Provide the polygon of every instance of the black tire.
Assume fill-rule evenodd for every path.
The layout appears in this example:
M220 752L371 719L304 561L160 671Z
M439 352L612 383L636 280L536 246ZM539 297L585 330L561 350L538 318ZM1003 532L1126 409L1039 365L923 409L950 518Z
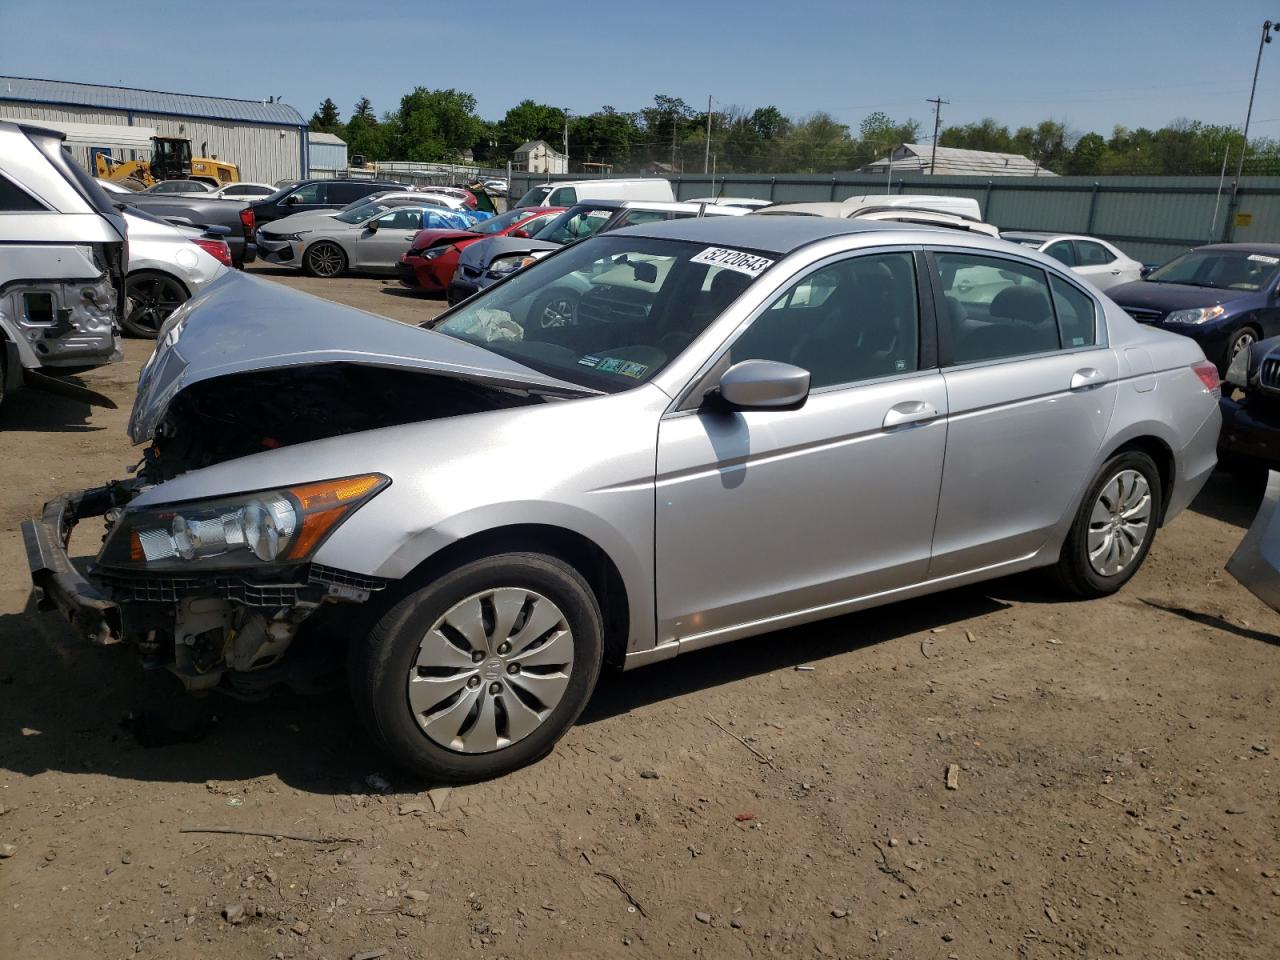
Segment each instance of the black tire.
M330 241L318 241L306 250L303 256L303 269L309 276L324 278L335 278L346 272L348 264L346 254L339 245Z
M1254 327L1247 325L1237 330L1228 342L1218 365L1220 377L1225 377L1232 360L1240 349L1246 349L1261 338L1260 332Z
M1094 598L1110 595L1120 589L1139 569L1151 547L1163 508L1163 492L1159 471L1151 457L1139 451L1128 451L1111 458L1100 468L1081 503L1053 572L1055 578L1064 589L1081 597ZM1137 471L1145 479L1150 491L1150 511L1144 535L1130 562L1115 575L1103 575L1092 566L1088 553L1088 536L1092 514L1102 492L1120 473L1129 470Z
M540 295L531 306L528 315L529 321L544 329L572 325L576 323L576 314L581 294L573 290L561 287L551 289Z
M503 775L543 758L576 720L590 698L599 675L603 654L602 616L594 594L580 573L558 558L534 553L508 553L473 561L439 577L404 598L381 617L366 636L353 642L348 663L351 692L358 714L376 742L400 767L435 784L459 784L477 782ZM512 587L533 590L554 602L563 613L573 636L573 663L567 687L546 719L524 738L486 753L466 753L444 747L431 739L419 725L409 702L408 679L421 642L436 621L455 605L486 590Z
M133 336L146 339L155 339L164 322L190 295L185 286L172 275L151 271L140 271L128 276L125 283L126 308L122 321L123 330Z

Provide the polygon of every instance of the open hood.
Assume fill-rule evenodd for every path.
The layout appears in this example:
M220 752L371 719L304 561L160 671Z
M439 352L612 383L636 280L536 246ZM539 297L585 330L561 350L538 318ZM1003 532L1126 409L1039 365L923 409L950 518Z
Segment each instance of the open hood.
M589 396L595 392L542 374L476 345L307 294L232 270L174 312L161 331L155 351L142 370L129 425L130 437L136 445L150 440L176 396L196 384L241 374L342 364L399 371L416 371L496 387L560 396Z

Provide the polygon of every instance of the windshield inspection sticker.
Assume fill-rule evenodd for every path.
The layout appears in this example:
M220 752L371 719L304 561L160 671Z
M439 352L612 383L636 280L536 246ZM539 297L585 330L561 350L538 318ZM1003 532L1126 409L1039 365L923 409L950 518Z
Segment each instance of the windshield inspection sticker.
M1280 258L1258 254L1252 254L1248 256L1248 260L1274 265L1280 263Z
M757 277L775 261L742 251L715 247L708 247L691 258L690 262L718 266L751 276Z

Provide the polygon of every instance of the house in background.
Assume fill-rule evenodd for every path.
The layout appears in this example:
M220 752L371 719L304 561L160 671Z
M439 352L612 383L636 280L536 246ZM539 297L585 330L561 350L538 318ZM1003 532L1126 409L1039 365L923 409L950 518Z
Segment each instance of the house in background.
M519 171L548 174L562 174L568 172L568 156L552 148L545 140L533 140L526 142L516 149L513 156L513 168Z
M991 152L939 146L936 150L936 163L934 149L931 145L904 143L891 152L889 157L881 158L861 168L863 173L887 173L891 164L894 173L909 174L928 174L960 176L1057 176L1023 155Z

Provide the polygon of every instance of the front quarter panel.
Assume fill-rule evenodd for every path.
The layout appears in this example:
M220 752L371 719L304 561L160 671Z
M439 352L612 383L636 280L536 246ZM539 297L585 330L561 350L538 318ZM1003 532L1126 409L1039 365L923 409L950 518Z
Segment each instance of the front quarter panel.
M631 614L628 651L646 648L654 644L653 553L654 482L657 424L670 399L656 387L648 384L620 394L566 400L374 430L270 451L192 472L150 489L133 502L141 506L272 488L375 471L391 477L392 484L359 509L324 542L314 558L318 563L373 576L399 580L448 545L477 533L513 525L540 524L563 528L591 540L614 561L625 585Z

